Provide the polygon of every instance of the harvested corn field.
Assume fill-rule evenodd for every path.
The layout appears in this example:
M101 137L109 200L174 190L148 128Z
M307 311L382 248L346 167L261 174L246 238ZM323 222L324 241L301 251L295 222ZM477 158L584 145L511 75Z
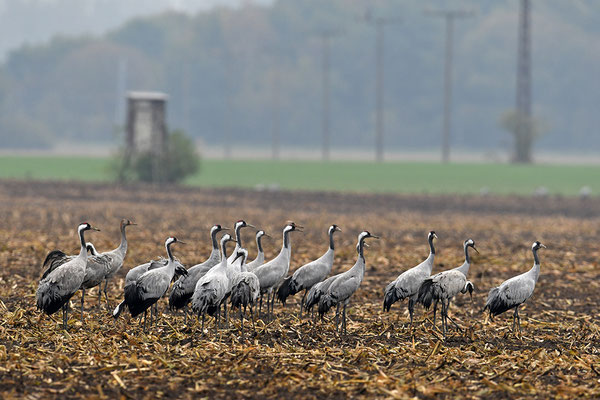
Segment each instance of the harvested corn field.
M371 195L213 189L209 190L171 187L93 185L89 184L1 182L0 187L0 397L5 398L265 398L421 398L600 397L599 267L600 199L588 199ZM337 235L333 274L350 268L356 260L356 237L363 229L382 237L365 249L366 269L364 281L349 303L347 335L338 335L331 311L322 322L298 315L301 293L291 298L285 308L276 303L273 321L258 319L244 341L240 341L238 313L232 313L229 325L215 338L211 318L204 333L194 318L185 326L183 314L169 311L166 300L160 300L158 323L144 332L139 322L126 314L115 322L104 301L99 309L96 289L87 292L83 327L79 321L80 291L71 298L70 331L63 331L60 313L49 317L35 309L35 294L45 255L56 248L75 255L78 251L77 225L84 220L103 230L86 235L101 252L117 247L119 238L118 220L128 217L139 225L128 229L129 247L125 265L107 289L112 308L123 298L124 275L130 268L164 255L164 238L173 235L189 244L174 248L175 255L187 267L203 261L210 253L209 227L216 223L231 227L240 217L275 237L263 242L267 260L279 253L283 225L290 219L304 226L304 233L293 234L291 271L326 252L328 226L335 223L344 231ZM389 313L382 312L383 290L390 281L428 256L427 232L434 229L439 237L433 274L463 263L463 240L473 237L481 254L473 254L469 278L475 286L473 297L458 295L451 304L450 315L462 329L450 328L446 338L429 320L433 314L417 305L414 332L409 329L406 301L395 303ZM531 243L537 239L549 247L540 251L541 273L533 296L520 310L524 335L517 337L511 330L511 310L489 322L481 311L490 288L532 267ZM243 234L252 260L257 251L250 229Z

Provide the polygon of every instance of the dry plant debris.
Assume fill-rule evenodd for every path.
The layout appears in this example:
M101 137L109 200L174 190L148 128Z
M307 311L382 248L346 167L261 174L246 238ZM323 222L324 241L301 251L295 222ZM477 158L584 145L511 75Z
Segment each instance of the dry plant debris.
M539 209L530 217L530 205L519 211L519 198L465 198L464 207L444 208L445 200L423 196L424 209L420 211L418 198L348 195L208 191L172 188L161 191L148 187L123 188L105 185L0 182L0 398L270 398L274 397L301 398L600 398L599 265L599 218L583 218L579 208L598 209L598 201L549 200L553 212L545 217ZM113 249L118 243L118 220L126 216L140 225L128 230L130 246L124 269L109 286L112 305L121 300L124 275L129 268L161 255L165 237L172 234L191 244L176 248L176 255L189 267L209 254L208 228L215 223L230 225L241 217L274 235L275 240L263 242L268 259L278 252L281 244L280 229L289 218L305 226L305 233L292 236L292 270L322 254L327 247L326 228L335 222L345 231L338 235L334 273L354 264L356 236L363 228L384 237L365 251L367 266L365 281L348 306L348 335L339 337L329 316L324 323L297 317L299 294L284 309L277 304L275 322L256 321L256 334L240 343L237 316L217 340L210 329L203 336L196 321L184 327L182 314L173 315L161 300L159 323L144 334L139 323L127 317L114 322L104 304L98 309L95 289L86 300L85 326L78 322L79 293L73 297L69 333L61 329L59 313L51 319L35 310L35 295L41 262L47 252L57 247L71 253L77 252L76 224L87 219L104 230L87 236L100 250ZM464 329L461 333L451 328L447 340L424 319L428 314L416 307L417 327L413 335L407 328L406 302L394 304L390 313L381 312L384 285L427 256L426 232L434 228L439 235L434 273L462 263L462 240L472 236L482 254L474 254L469 277L476 289L472 303L467 296L457 296L449 311ZM490 324L481 312L489 288L531 267L530 244L537 238L549 247L541 253L541 276L534 295L521 311L523 334L522 340L510 333L511 313L504 314ZM245 232L251 258L255 253L252 232Z

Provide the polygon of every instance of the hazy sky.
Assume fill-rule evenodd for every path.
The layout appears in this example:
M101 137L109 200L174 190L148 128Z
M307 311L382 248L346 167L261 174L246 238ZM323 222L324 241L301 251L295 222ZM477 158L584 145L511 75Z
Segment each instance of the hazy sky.
M38 43L46 41L58 34L66 35L99 34L117 27L132 17L152 14L167 10L174 10L192 13L218 6L226 6L235 7L248 2L264 4L271 4L274 0L0 0L0 60L5 58L7 52L26 43Z

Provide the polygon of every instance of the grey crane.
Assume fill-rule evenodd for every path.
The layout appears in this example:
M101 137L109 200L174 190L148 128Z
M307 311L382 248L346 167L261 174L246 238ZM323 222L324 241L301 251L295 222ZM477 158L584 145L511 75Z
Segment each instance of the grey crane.
M197 314L202 317L202 332L204 332L204 323L206 314L215 317L215 334L217 334L220 320L220 308L230 287L230 283L227 273L228 266L226 246L229 241L236 241L227 233L222 236L220 241L221 251L221 259L220 263L210 270L202 277L198 280L191 300L192 310Z
M121 240L119 246L115 249L111 251L103 253L101 254L110 258L110 269L104 278L104 288L103 290L108 307L110 307L109 300L107 294L107 289L108 281L114 277L122 267L127 251L126 226L137 225L128 219L122 219L120 222L120 226ZM99 305L100 303L100 292L99 294Z
M490 290L484 310L489 310L489 314L491 318L511 309L514 308L513 321L512 329L514 333L517 326L520 334L521 334L520 318L518 312L519 306L527 301L533 294L540 272L540 261L537 253L540 248L547 248L541 242L535 241L532 246L532 250L534 259L534 265L529 271L504 281L501 285Z
M396 301L408 298L408 308L410 316L410 323L411 329L413 324L414 306L418 296L419 289L424 280L430 277L434 262L435 254L434 239L438 239L435 231L430 231L427 238L430 250L428 257L422 262L416 266L401 273L395 280L388 284L385 290L383 306L384 311L389 311L391 307Z
M471 263L469 252L469 247L478 252L472 239L466 239L463 244L465 257L464 263L459 267L449 270L440 272L424 280L419 290L417 302L423 304L427 310L435 301L434 312L434 326L435 324L435 313L438 301L442 302L442 330L445 336L447 330L447 322L449 318L458 330L458 326L448 315L449 304L452 298L459 293L465 293L468 291L472 299L473 283L467 280L467 276Z
M129 270L126 275L125 280L125 286L130 283L135 281L144 274L150 270L163 267L167 265L168 260L161 257L157 260L153 260L149 262L139 265ZM125 305L125 299L121 303L116 306L113 312L113 317L117 318L123 310ZM181 269L176 268L176 271L179 270Z
M333 237L336 232L341 232L340 228L334 224L329 227L327 232L329 240L329 245L327 251L319 258L302 266L295 271L294 274L284 280L277 292L279 300L285 305L288 296L292 296L304 289L304 294L300 303L300 317L301 317L305 299L309 290L316 284L324 280L331 272L334 260L334 249L335 249Z
M165 242L165 246L167 254L167 264L160 267L149 270L135 280L126 284L124 290L124 304L129 310L131 314L134 318L142 313L146 316L147 310L161 298L167 291L176 272L182 274L188 273L183 266L174 259L171 248L174 243L178 243L185 244L174 237L168 237ZM112 316L118 318L119 310L115 309ZM144 318L144 331L146 327L146 318Z
M296 224L290 220L283 229L283 243L280 253L273 259L252 271L258 278L260 283L261 297L259 308L259 314L262 307L262 295L266 293L268 295L267 300L267 313L270 317L273 311L274 295L274 291L286 276L289 270L291 254L291 246L289 234L296 231L302 232L303 227Z
M55 266L53 270L48 272L41 278L36 294L36 298L37 308L50 316L62 308L63 312L63 327L66 331L68 327L68 316L69 300L80 287L84 279L85 275L88 254L84 237L84 232L88 230L99 230L88 223L83 223L78 226L78 232L81 246L79 255L71 259L60 265Z
M231 265L236 257L237 251L241 248L243 248L243 243L241 233L241 229L247 227L256 228L252 225L247 223L243 220L239 220L234 224L234 228L236 245L232 254L227 261L228 261Z
M81 290L82 294L81 299L81 321L83 325L84 304L86 289L90 289L100 285L106 275L111 267L111 259L107 256L103 254L99 254L92 243L87 243L86 247L92 255L87 257L85 276L81 286ZM100 290L99 292L99 299L100 297Z
M265 236L270 238L272 237L263 230L259 230L256 234L257 251L257 255L255 259L247 264L248 271L252 271L263 264L264 264L265 257L262 245L262 237Z
M363 231L358 236L358 258L355 264L352 268L338 276L331 284L325 294L321 296L318 306L318 310L321 317L333 306L337 304L336 325L338 325L337 317L339 314L340 306L343 306L342 313L342 321L339 330L340 334L347 332L346 325L346 309L351 297L361 285L365 273L366 265L363 251L365 239L370 238L379 239L379 237L371 234L367 231Z
M254 327L253 306L258 299L260 292L260 283L257 276L253 272L249 272L245 263L245 260L247 256L247 250L243 249L239 249L237 255L237 260L235 265L239 265L241 271L234 278L232 283L231 296L232 309L237 307L239 308L241 327L241 338L244 339L243 313L245 313L248 305L250 309L251 319Z
M77 257L77 255L66 255L63 251L59 250L52 250L46 257L42 265L42 267L44 270L40 279L45 278L48 274L61 265ZM86 247L87 251L92 255L98 255L98 253L94 246L91 242L87 242Z
M217 224L213 226L210 231L212 250L207 260L202 263L195 265L188 269L188 274L180 277L173 285L169 298L169 307L176 310L184 308L186 323L187 321L187 305L190 301L197 283L199 279L203 276L212 268L220 262L220 253L217 235L220 232L229 229Z

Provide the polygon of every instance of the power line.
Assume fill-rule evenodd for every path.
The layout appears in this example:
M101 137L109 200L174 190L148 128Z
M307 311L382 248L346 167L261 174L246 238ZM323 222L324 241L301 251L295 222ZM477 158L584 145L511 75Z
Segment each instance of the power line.
M473 15L474 13L468 10L427 10L426 14L437 17L441 17L445 19L446 26L445 39L445 54L444 77L444 114L442 134L442 162L445 163L449 162L450 156L451 119L452 107L452 85L453 63L453 44L454 22L456 18L465 18Z

